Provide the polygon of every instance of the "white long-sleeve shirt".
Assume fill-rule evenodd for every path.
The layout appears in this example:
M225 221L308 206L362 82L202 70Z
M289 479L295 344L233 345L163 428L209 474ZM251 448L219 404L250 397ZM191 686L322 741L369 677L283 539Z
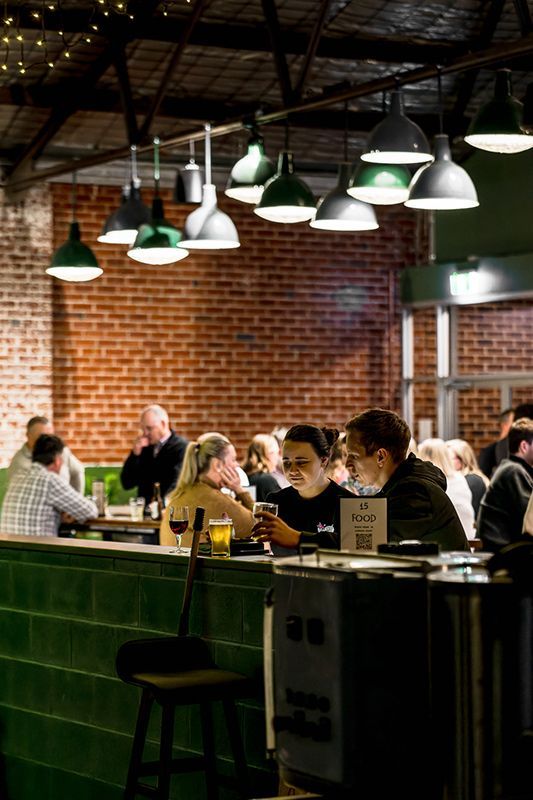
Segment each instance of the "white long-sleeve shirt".
M59 474L61 478L78 492L83 495L85 491L85 470L83 465L73 454L66 445L62 452L62 457L63 463ZM14 476L20 471L25 471L29 470L32 464L32 454L26 443L14 455L8 467L8 483L10 483Z

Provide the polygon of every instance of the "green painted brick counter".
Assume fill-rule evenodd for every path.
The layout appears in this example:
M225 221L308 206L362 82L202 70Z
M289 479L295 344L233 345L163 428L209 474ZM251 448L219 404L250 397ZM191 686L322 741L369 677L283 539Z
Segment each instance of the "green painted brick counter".
M188 558L169 554L165 547L28 537L0 536L0 798L8 800L117 800L122 796L139 696L138 690L117 680L113 663L119 645L126 640L176 633ZM270 563L236 559L222 562L200 557L191 610L191 632L207 638L218 666L247 674L257 680L257 698L239 704L242 732L255 791L259 796L272 794L275 777L264 760L264 717L262 703L262 615L264 594L271 581ZM177 752L200 752L201 735L195 708L178 709L175 738ZM185 775L173 779L173 796L203 796L203 776ZM232 764L219 716L216 721L219 772L230 775ZM150 731L147 755L155 758L158 732L155 723Z

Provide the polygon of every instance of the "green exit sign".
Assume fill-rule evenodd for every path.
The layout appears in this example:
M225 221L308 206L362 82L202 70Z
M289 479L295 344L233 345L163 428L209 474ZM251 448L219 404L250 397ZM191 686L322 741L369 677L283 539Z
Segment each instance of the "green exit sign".
M477 271L468 271L458 271L451 273L449 277L451 294L455 296L474 295L479 294L479 275Z

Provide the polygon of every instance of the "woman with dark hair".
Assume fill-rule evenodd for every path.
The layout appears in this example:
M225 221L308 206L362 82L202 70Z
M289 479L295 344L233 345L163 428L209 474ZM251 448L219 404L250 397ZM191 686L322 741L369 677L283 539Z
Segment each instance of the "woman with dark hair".
M246 461L241 465L249 480L249 485L256 487L256 501L264 501L269 494L278 490L279 485L272 473L276 470L279 456L279 445L274 436L265 434L256 434L248 448Z
M265 511L255 515L260 518L253 528L254 535L261 540L273 542L273 553L286 555L297 548L301 542L312 542L322 547L339 548L339 498L344 497L353 498L353 494L328 478L325 473L331 451L340 434L336 429L322 428L312 425L303 424L290 427L282 444L282 462L284 473L291 486L269 495L267 501L278 504L278 517Z

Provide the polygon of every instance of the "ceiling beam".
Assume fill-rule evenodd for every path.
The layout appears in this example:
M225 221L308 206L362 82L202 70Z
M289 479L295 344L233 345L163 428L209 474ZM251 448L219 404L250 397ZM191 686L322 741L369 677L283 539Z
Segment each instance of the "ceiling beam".
M130 144L136 144L139 140L139 132L133 99L127 64L125 56L125 49L123 43L114 41L111 46L113 53L113 62L117 76L119 87L119 94L127 132L128 140Z
M533 29L531 14L528 5L527 0L513 0L516 14L520 25L522 35L525 35Z
M271 50L273 55L276 68L282 101L285 105L289 105L294 98L291 82L290 74L284 49L281 43L281 34L275 0L261 0L264 15L271 42Z
M435 79L438 74L451 74L507 62L511 59L533 54L533 33L518 40L489 48L483 51L469 53L442 67L430 65L402 73L387 76L315 98L257 116L256 121L257 125L268 124L284 119L290 114L299 114L323 108L357 98L391 90L402 85L412 85L430 79ZM23 190L39 182L78 170L124 158L129 154L129 147L121 147L82 159L63 163L51 168L38 171L13 183L12 188L17 191ZM188 131L161 141L160 149L176 148L191 141L199 141L204 139L205 133L203 128ZM225 135L242 130L243 121L241 117L213 126L211 133L212 137ZM151 149L152 144L139 146L138 151L143 152Z
M301 98L312 67L325 24L327 15L331 5L332 0L322 0L314 27L310 37L309 43L296 85L294 92L295 97Z
M469 51L471 46L469 41L434 42L416 37L372 36L358 33L357 35L340 37L322 36L317 48L316 57L341 60L367 59L378 62L421 64L428 63L444 63ZM260 25L222 24L199 22L190 36L189 44L203 48L210 47L235 51L271 53L272 47L268 29ZM178 44L187 20L174 20L169 25L169 18L153 17L136 33L139 39ZM89 13L73 9L62 9L60 20L56 15L46 15L46 31L57 31L62 30L66 33L77 33L88 30ZM279 41L285 55L306 55L310 38L305 34L279 28ZM21 29L41 31L41 23L33 18L28 7L9 5L6 12L19 18ZM110 16L109 21L99 18L99 29L102 36L107 36L113 20ZM98 37L93 33L92 38L95 43Z

